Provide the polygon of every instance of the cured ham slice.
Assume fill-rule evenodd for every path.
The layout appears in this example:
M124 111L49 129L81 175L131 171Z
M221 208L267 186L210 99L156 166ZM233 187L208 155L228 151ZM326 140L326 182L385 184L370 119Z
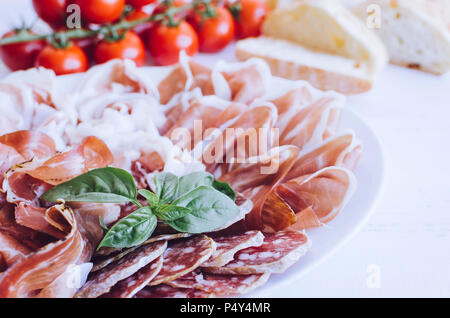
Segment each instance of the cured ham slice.
M25 160L22 155L21 155L12 147L0 143L0 186L3 182L5 173L12 167L20 163L25 161Z
M233 260L235 254L239 251L246 248L254 246L259 246L263 243L264 237L261 232L257 231L249 231L241 235L227 236L214 237L213 239L216 244L216 249L211 258L202 264L202 266L209 267L213 266L218 267L222 266Z
M204 262L209 259L215 250L216 246L212 239L204 235L200 235L171 244L163 255L164 261L162 269L158 274L149 284L150 286L154 286L174 280L196 269Z
M302 176L279 185L274 193L281 200L287 204L296 215L296 223L289 228L295 230L300 230L320 226L327 222L331 221L348 202L354 193L356 186L356 180L352 172L344 168L332 167L328 167L310 175ZM287 212L284 210L278 210L279 215ZM263 214L267 212L264 209Z
M167 241L161 241L146 245L138 248L131 253L93 274L86 284L75 294L75 297L80 298L93 298L108 293L113 286L118 282L129 277L159 257L167 248Z
M224 297L232 295L240 295L248 293L265 284L270 277L270 273L268 272L261 274L239 275L224 275L204 273L194 271L174 281L168 282L167 284L175 288L193 288L208 293L217 297Z
M253 201L253 209L246 217L245 223L243 224L245 229L263 229L266 222L274 228L280 220L271 218L266 218L263 223L262 213L263 207L270 194L281 182L291 168L299 154L298 148L291 146L285 146L277 148L273 148L271 152L254 160L250 160L246 163L234 166L231 172L221 177L220 180L228 183L237 191L241 192ZM288 216L288 219L292 221L292 216ZM290 225L294 222L290 221L288 223Z
M10 236L1 232L0 233L0 255L3 262L6 267L12 266L15 262L20 260L24 258L24 257L32 252L32 250L26 246L21 243L17 240Z
M332 166L344 167L350 170L355 169L359 160L362 151L362 147L360 142L356 140L354 133L350 132L330 139L312 151L298 158L294 165L285 178L286 181L294 178L313 173L324 168Z
M12 147L26 160L37 159L44 159L49 157L56 153L56 149L55 144L52 138L45 134L37 131L24 130L0 136L0 144Z
M233 261L222 267L204 267L203 269L208 272L218 274L245 274L268 273L281 273L296 262L302 256L307 252L311 245L310 241L304 233L293 231L282 231L272 234L265 234L264 243L258 247L252 247L242 250L236 254Z
M36 252L28 255L15 263L4 272L0 279L0 297L7 298L18 298L38 296L41 292L45 293L46 297L54 297L59 296L51 291L46 289L53 281L66 271L67 267L71 264L79 264L84 263L90 259L94 249L100 238L102 233L98 225L98 219L94 225L90 223L95 221L90 218L78 218L74 212L63 205L58 206L59 216L53 215L49 216L55 226L59 220L64 219L65 221L59 225L63 227L67 226L65 222L70 222L71 229L68 235L62 240L47 245Z
M162 268L163 264L163 257L161 256L155 260L147 265L131 276L119 282L112 288L110 292L101 296L104 298L131 298L142 289L159 273Z
M155 286L147 287L143 289L134 296L134 298L210 298L214 296L212 294L197 289L175 288L168 285L162 284Z

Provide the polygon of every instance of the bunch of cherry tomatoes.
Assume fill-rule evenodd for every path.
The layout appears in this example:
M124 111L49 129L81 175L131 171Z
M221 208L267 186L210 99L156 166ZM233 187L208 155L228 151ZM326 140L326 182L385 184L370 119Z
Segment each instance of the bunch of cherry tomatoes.
M260 28L267 11L264 0L237 0L233 2L225 0L167 0L157 3L158 0L33 0L33 4L38 16L50 26L58 37L49 36L27 41L18 40L0 46L0 54L5 64L12 70L26 69L36 66L41 66L54 70L57 75L85 72L92 63L98 64L116 58L133 60L138 66L144 65L147 59L147 50L156 65L168 65L176 63L182 50L192 57L199 51L211 53L220 51L236 38L242 38L259 35ZM67 8L69 4L79 5L82 21L82 27L90 36L70 38L70 30L66 30ZM29 29L24 28L11 31L5 34L2 39L10 37L35 36ZM140 22L127 28L128 22ZM121 29L113 28L119 25L126 26ZM154 8L149 14L148 5Z

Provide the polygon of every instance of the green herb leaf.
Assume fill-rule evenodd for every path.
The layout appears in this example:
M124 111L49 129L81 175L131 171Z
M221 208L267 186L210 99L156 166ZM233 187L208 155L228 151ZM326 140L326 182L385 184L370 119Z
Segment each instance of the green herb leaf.
M235 219L240 213L240 211L236 204L226 195L208 186L201 186L177 199L173 203L173 205L189 208L192 212L181 218L171 221L166 221L170 226L180 232L197 233L201 233L213 231L221 228L226 225L229 221Z
M158 196L154 193L146 189L142 189L137 192L144 197L150 204L151 206L155 206L158 205L159 201L159 200Z
M212 186L217 190L228 196L229 198L233 200L233 203L236 199L236 193L228 183L217 181L219 180L215 180Z
M106 167L92 170L73 179L63 183L53 188L42 195L41 198L49 202L55 202L61 199L67 202L86 202L109 203L122 203L131 201L136 203L136 185L131 174L124 170L110 167Z
M190 192L200 186L212 186L214 179L213 175L207 172L195 172L184 176L179 179L178 189L177 193L176 198L178 198L185 194Z
M187 215L192 212L189 208L173 205L160 205L153 209L154 214L159 218L166 221L173 221L177 219L181 218Z
M141 244L150 237L157 225L157 219L148 205L144 207L140 208L118 222L110 228L99 245L97 249L104 246L118 248L124 248L136 246Z
M171 173L166 172L162 172L155 175L154 179L155 185L155 192L158 197L160 202L164 203L168 203L174 200L177 190L179 181L178 177Z

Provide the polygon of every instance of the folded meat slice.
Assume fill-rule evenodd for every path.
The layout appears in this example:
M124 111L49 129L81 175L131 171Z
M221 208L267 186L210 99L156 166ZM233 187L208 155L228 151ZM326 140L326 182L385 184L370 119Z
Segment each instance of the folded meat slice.
M215 250L216 246L212 239L204 235L200 235L191 238L185 239L169 245L169 246L163 256L164 260L163 267L156 277L148 284L151 286L155 286L178 278L196 269L204 262L209 259Z
M161 241L151 244L145 245L136 249L131 253L113 263L94 273L92 276L75 295L76 298L89 298L98 297L109 292L114 285L118 282L129 277L140 270L163 254L167 247L167 241Z
M242 275L264 273L281 273L298 261L301 256L305 255L311 245L310 241L304 233L295 231L282 231L275 233L265 233L264 243L257 247L252 247L242 250L236 254L233 261L221 267L204 267L203 270L210 273L219 274L238 274Z
M120 281L107 293L101 296L103 298L131 298L142 289L159 273L162 268L163 264L163 257L159 256L158 258L145 266L137 272L125 279Z
M286 181L294 178L313 173L324 168L332 166L344 167L350 170L354 170L356 167L362 151L362 145L356 138L354 132L348 132L327 140L321 145L314 149L310 152L303 155L298 158L294 165L285 178Z
M149 286L143 289L134 296L134 298L210 298L214 296L209 293L196 289L177 288L164 284L154 286Z
M246 248L254 246L259 246L263 243L264 237L262 233L258 231L249 231L240 235L224 236L215 237L213 238L216 245L216 249L211 258L202 264L201 266L211 267L212 266L219 267L224 265L233 260L234 255L239 251Z
M101 237L102 231L98 225L98 221L88 217L80 218L70 209L63 205L59 205L54 212L48 215L49 220L53 225L62 228L66 228L69 221L70 231L64 239L47 245L35 252L28 255L16 262L4 272L0 279L0 297L9 298L38 297L43 294L47 297L57 297L63 286L63 282L56 288L50 285L73 264L79 264L87 262L93 254L94 249Z
M0 255L7 268L15 264L13 263L22 259L33 251L31 249L24 245L14 238L4 233L0 232Z
M352 172L345 168L333 167L328 167L311 174L292 179L278 186L272 194L277 196L276 200L281 200L289 206L291 210L286 210L280 209L274 213L282 214L295 212L297 221L287 229L300 230L320 226L327 222L331 221L348 202L354 193L356 186L356 179ZM263 216L267 218L274 217L268 213L267 210L263 208Z
M56 149L55 144L52 138L42 132L26 130L17 131L16 132L0 136L0 144L12 147L26 160L37 159L44 159L49 157L56 153Z
M291 168L299 154L298 148L294 146L281 146L283 147L273 148L270 152L263 156L249 159L246 163L240 164L236 164L231 172L220 177L220 181L229 183L236 191L243 192L244 195L252 200L253 204L253 209L246 217L244 224L242 224L244 229L263 229L265 225L263 221L262 214L263 207L270 194L281 182L285 177ZM288 217L288 225L292 225L292 215ZM270 224L272 227L277 225Z
M266 283L270 277L270 273L268 272L261 274L239 275L225 275L205 273L198 271L194 271L174 281L168 282L167 284L175 288L184 288L186 289L191 288L205 292L215 296L216 297L225 297L233 295L242 295L250 292L260 287Z
M5 173L12 167L20 163L25 161L25 158L12 147L0 143L0 187L3 182Z

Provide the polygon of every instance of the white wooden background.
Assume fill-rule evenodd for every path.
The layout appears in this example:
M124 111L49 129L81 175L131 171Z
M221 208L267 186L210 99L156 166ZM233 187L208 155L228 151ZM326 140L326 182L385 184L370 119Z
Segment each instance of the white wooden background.
M375 131L383 143L386 157L387 179L383 196L373 216L367 225L353 240L313 271L284 289L274 291L272 297L435 297L450 296L450 74L438 77L415 71L389 66L380 77L374 89L368 93L349 98L349 105L365 119ZM29 22L33 15L29 0L1 0L0 5L0 34L13 25L19 25L21 16ZM0 65L0 75L5 72L4 66Z

